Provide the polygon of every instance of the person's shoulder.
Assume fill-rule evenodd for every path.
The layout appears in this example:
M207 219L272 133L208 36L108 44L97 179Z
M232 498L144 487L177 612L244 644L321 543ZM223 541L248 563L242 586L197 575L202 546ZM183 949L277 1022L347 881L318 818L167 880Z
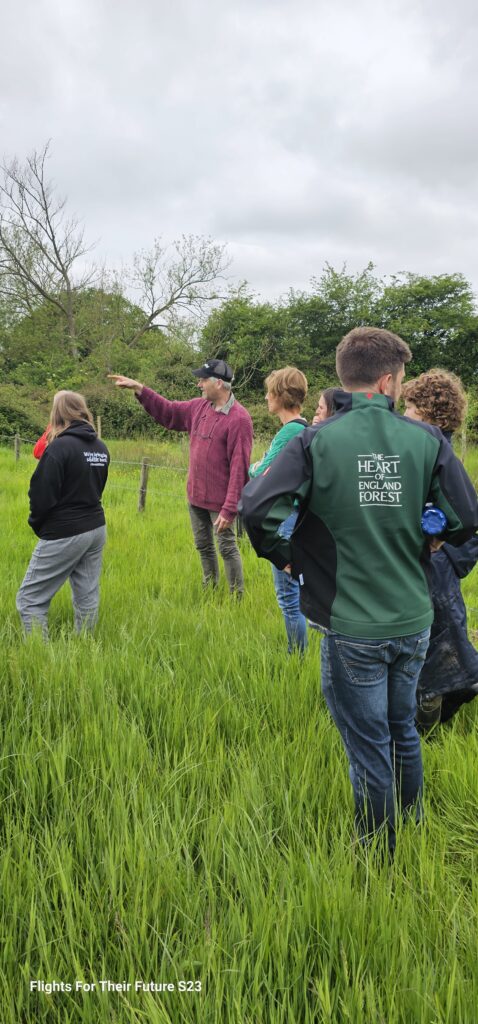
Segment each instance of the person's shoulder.
M280 434L285 437L286 436L294 436L298 433L300 433L309 426L306 420L302 418L297 418L297 419L290 421L282 426L278 432L277 436Z
M252 423L252 420L250 414L246 408L235 398L234 402L230 410L229 414L234 413L234 418L239 418L245 421L245 422Z
M67 449L69 446L69 438L65 435L58 435L46 447L42 458L55 458L60 459L65 454Z
M439 427L433 425L423 421L409 418L395 411L393 413L396 422L399 422L408 427L424 431L437 439L440 443L444 442L448 443Z
M306 425L301 433L305 441L311 441L319 434L320 434L325 430L330 430L335 425L342 423L344 419L344 414L340 412L316 424Z

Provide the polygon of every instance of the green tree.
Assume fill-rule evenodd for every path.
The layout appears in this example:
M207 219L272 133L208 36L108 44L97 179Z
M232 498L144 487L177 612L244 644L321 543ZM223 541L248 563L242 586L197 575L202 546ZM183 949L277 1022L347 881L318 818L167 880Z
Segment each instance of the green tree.
M68 379L74 376L80 380L88 375L88 359L96 372L107 373L115 357L114 346L122 343L125 347L130 334L143 319L143 312L117 291L108 292L103 289L90 288L77 293L75 305L76 357L64 346L64 317L56 306L46 301L42 302L30 313L7 324L3 330L2 359L5 377L17 383L49 384ZM0 333L2 320L0 314Z
M413 361L408 371L409 375L417 374L436 366L455 371L468 384L476 380L477 322L474 297L470 285L462 274L440 275L430 277L408 273L392 276L391 282L385 286L375 308L375 323L399 334L407 341L413 351Z
M373 264L370 263L364 270L355 274L348 274L344 265L339 272L326 263L322 276L311 279L311 293L290 291L286 313L288 342L294 339L301 367L308 368L312 376L323 386L336 380L335 363L335 349L340 340L352 327L372 322L374 307L381 288L381 282L373 275Z
M268 303L258 303L243 287L212 312L201 333L200 354L202 358L212 357L226 359L235 369L236 390L262 391L264 378L274 367L292 360L291 351L286 358L285 311Z

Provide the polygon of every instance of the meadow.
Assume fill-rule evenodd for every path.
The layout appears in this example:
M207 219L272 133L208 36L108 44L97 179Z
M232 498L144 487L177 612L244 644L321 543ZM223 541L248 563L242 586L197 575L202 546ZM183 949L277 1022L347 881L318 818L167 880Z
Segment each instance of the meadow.
M319 637L313 634L306 658L287 657L282 620L275 602L269 564L256 558L246 538L241 541L247 590L242 604L230 600L223 579L217 593L204 595L185 502L186 445L139 442L112 442L113 464L104 501L108 525L99 626L93 636L74 636L70 593L66 586L51 604L49 644L36 635L23 641L14 600L36 539L27 525L29 479L35 463L27 446L16 463L11 445L0 448L2 508L1 617L0 879L1 883L0 1020L4 1024L286 1024L474 1024L478 1018L477 922L478 884L478 708L472 703L424 745L426 823L401 829L394 866L380 867L357 847L353 831L351 791L344 754L320 693ZM137 514L138 460L143 453L164 465L151 470L146 510ZM478 578L476 571L463 583L472 629L478 626ZM134 991L137 983L175 986L170 991ZM478 476L478 453L467 456L472 477ZM63 991L37 991L54 980Z

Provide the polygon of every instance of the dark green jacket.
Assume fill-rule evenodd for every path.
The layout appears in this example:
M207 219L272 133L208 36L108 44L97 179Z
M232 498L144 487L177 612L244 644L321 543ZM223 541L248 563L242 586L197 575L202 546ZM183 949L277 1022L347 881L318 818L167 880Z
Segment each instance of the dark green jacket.
M255 551L282 569L291 562L293 575L301 583L301 609L308 618L323 626L354 637L384 638L410 635L428 627L434 619L427 578L430 558L429 546L421 531L421 515L427 500L444 510L448 523L444 539L458 546L478 530L478 505L476 493L464 469L438 428L395 414L392 400L381 394L336 393L337 414L293 438L264 474L248 483L242 493L241 514ZM278 525L289 515L297 498L300 506L298 523L290 541L278 536Z

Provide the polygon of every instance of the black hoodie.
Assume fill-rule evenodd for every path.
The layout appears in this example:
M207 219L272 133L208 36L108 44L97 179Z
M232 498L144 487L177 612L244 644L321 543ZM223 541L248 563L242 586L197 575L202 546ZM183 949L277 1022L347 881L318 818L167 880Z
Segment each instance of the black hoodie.
M109 454L105 445L99 440L93 427L87 422L79 420L74 422L48 445L31 479L29 492L30 508L29 524L40 539L52 540L69 537L87 532L105 524L104 512L100 500L108 475Z

